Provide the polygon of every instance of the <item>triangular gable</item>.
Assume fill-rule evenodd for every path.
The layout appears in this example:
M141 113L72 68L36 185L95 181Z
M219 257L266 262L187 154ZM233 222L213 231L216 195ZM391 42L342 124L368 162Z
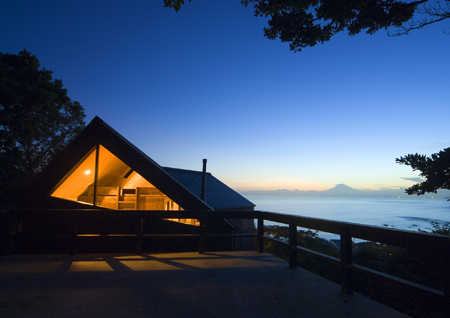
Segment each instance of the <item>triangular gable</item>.
M173 200L185 210L213 210L213 208L207 204L172 177L160 166L99 118L95 117L91 122L38 176L31 185L29 189L29 197L30 201L35 203L49 196L58 186L64 180L76 169L78 164L88 157L98 145L102 146L162 192Z

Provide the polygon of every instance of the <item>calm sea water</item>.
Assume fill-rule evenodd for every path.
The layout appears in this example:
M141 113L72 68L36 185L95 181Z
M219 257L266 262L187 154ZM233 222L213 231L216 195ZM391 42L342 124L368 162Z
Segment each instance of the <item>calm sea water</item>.
M370 197L364 198L352 197L252 197L246 197L256 205L256 210L276 212L341 221L409 230L425 229L430 227L430 222L433 221L440 223L450 222L450 202L444 199L406 198L382 198Z

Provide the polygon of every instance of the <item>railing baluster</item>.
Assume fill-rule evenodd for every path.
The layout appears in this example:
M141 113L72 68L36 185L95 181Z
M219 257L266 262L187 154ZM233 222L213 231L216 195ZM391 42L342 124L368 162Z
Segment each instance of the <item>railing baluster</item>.
M290 249L289 260L289 267L292 268L297 268L297 227L295 223L295 219L292 219L289 224L289 245Z
M76 252L76 247L78 238L79 222L79 216L74 214L73 217L72 232L70 236L70 242L69 253L70 255L74 255Z
M6 254L9 252L9 248L7 248L8 244L7 245L8 230L8 226L9 212L5 212L1 214L2 218L2 240L0 243L1 244L0 249L0 255Z
M350 235L350 229L347 227L342 227L340 231L341 251L342 278L341 288L342 292L350 295L353 294L354 287L353 286L352 251L352 239Z
M257 227L258 243L257 250L259 253L263 253L264 251L264 219L260 217L259 216L257 223Z
M444 278L443 276L444 285L443 283L444 289L444 303L443 301L444 306L443 310L444 312L444 316L446 317L450 317L450 272L448 268L450 264L450 246L447 246L447 247L443 249L441 256L440 256L442 261L441 266L448 269L444 271Z
M135 221L136 223L136 248L135 252L138 256L139 255L142 253L143 235L143 219L142 215L138 214L136 217Z
M205 250L205 221L203 215L203 213L201 213L201 217L199 217L199 223L200 221L199 228L199 254L204 254Z

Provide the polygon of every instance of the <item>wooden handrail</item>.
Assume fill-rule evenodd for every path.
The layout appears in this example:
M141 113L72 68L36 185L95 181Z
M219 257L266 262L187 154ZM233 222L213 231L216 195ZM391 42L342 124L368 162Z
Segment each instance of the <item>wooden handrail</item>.
M101 216L108 217L112 215L121 215L126 214L140 218L153 218L157 219L172 218L195 218L199 219L210 216L215 218L236 219L258 219L257 229L261 228L264 221L269 221L286 224L288 226L293 222L296 227L306 228L340 235L343 228L347 229L349 237L354 238L371 241L417 250L426 250L439 251L444 254L450 255L450 237L445 235L439 235L420 232L387 228L384 227L337 221L270 212L256 211L160 211L138 210L110 210L88 209L79 210L73 209L67 209L63 210L59 209L36 209L32 210L12 210L8 211L7 215L16 214L35 213L37 214L53 212L66 214L74 219L92 216ZM258 231L258 235L263 234Z

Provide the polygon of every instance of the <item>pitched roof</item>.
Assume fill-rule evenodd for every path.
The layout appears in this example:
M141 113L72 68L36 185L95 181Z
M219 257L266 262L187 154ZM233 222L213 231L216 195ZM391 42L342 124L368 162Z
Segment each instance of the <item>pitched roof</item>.
M215 209L226 209L241 208L254 207L254 204L216 178L210 173L206 174L205 198L206 203ZM187 170L164 167L162 168L175 179L198 197L201 198L202 178L202 172L198 171Z
M206 191L210 198L206 198L206 203L200 199L201 185L201 171L199 185L196 189L197 180L188 177L199 172L177 169L163 168L98 117L95 117L86 127L36 178L30 186L28 195L31 202L38 202L49 195L60 183L67 176L76 168L77 164L91 152L93 148L100 144L106 148L114 155L186 210L214 210L215 208L236 207L244 203L248 206L254 206L253 204L209 174ZM230 204L226 204L226 200L230 200Z

